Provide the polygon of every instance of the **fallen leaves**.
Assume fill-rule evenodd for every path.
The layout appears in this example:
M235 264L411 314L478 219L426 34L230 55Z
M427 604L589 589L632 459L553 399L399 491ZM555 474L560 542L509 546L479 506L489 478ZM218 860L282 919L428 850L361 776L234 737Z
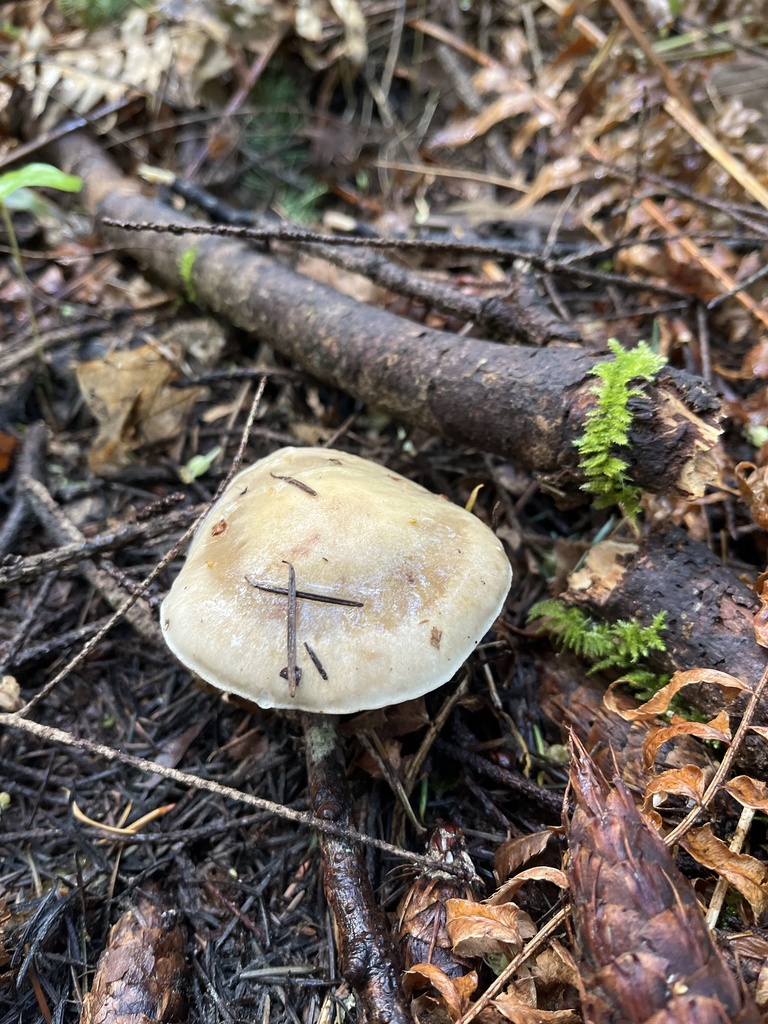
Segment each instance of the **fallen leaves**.
M175 364L155 347L148 344L132 350L115 352L101 359L79 364L76 376L83 398L99 424L99 430L88 456L88 465L99 476L112 476L133 461L137 450L146 445L173 439L178 436L192 407L200 396L200 389L174 389L170 384L178 375Z
M715 871L745 898L750 905L755 916L759 921L768 909L768 867L752 856L731 851L725 843L713 834L711 824L708 823L701 828L689 831L681 841L681 845L703 866Z
M546 881L567 889L567 880L562 871L545 865L529 867L505 882L490 898L480 902L472 889L455 876L439 869L447 849L451 851L452 864L463 864L478 882L466 853L461 834L451 825L438 828L430 839L429 855L436 858L435 870L424 873L409 890L398 911L400 943L407 969L404 982L415 1020L452 1024L477 1018L482 1024L498 1024L503 1020L532 1024L537 1021L568 1024L579 1019L574 1009L576 975L572 961L556 942L551 948L537 949L529 959L523 955L520 964L504 979L505 989L491 998L490 993L473 1002L481 976L487 975L487 964L498 972L511 965L538 933L538 927L527 912L512 902L512 896L529 881ZM541 853L555 833L551 829L509 841L501 859L509 866L523 864ZM464 885L465 894L451 896Z

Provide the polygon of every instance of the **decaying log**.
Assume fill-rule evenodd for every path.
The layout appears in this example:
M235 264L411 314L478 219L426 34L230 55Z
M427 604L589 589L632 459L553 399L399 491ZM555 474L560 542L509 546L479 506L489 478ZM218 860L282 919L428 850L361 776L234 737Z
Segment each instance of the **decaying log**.
M717 950L690 884L677 867L667 846L639 813L626 787L617 779L613 788L596 770L582 747L574 742L571 777L576 807L568 829L569 853L568 873L571 889L573 919L579 949L585 1019L594 1024L758 1024L761 1018L752 998L742 991Z
M768 660L768 651L755 642L753 618L761 606L755 594L734 569L723 565L707 546L689 538L682 530L674 529L662 534L650 534L638 543L602 542L592 549L583 567L570 575L567 590L559 596L567 603L578 606L604 622L640 617L646 625L661 611L666 611L665 650L651 652L647 662L662 674L697 668L721 670L737 677L751 689L758 684ZM704 683L686 687L683 693L685 701L712 718L724 707L720 688ZM739 755L740 763L764 771L768 770L768 745L756 734L748 734ZM738 718L749 696L748 691L728 708ZM768 725L768 707L764 701L755 717L755 724Z
M572 735L582 743L600 772L608 777L616 773L631 791L643 793L651 775L643 760L643 745L654 725L644 720L630 723L604 704L606 684L600 677L585 676L583 663L568 654L555 655L552 651L536 655L535 667L542 712L560 730L564 743ZM710 776L714 771L710 750L693 737L678 736L658 749L655 764L658 771L695 764ZM613 697L614 702L623 708L635 709L638 703L632 695L618 691Z
M136 1024L141 1021L156 1024L183 1024L187 1019L187 1002L184 990L187 979L183 931L166 899L156 887L151 887L137 902L135 907L125 912L111 930L107 946L101 954L90 992L85 997L79 1024Z
M241 242L224 238L130 231L101 225L101 236L118 251L133 257L170 286L195 295L196 300L315 375L373 407L433 433L501 455L538 474L544 483L562 495L579 496L582 483L574 442L583 432L586 415L594 406L594 355L566 345L532 349L463 337L420 325L358 302L293 272L275 259ZM667 367L646 390L647 399L633 399L634 422L626 457L633 482L653 492L687 496L700 494L714 473L711 451L717 436L718 402L701 379ZM192 220L147 197L85 135L71 135L57 143L59 164L83 178L85 203L98 224L104 216L122 221L193 224ZM195 251L190 280L182 280L181 259Z

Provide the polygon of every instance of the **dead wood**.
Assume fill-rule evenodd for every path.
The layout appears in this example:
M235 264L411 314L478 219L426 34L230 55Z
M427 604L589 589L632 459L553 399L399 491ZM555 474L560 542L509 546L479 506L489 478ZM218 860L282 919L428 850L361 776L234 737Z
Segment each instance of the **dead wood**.
M736 676L754 690L768 662L768 652L755 642L753 618L761 606L754 592L734 569L724 565L705 545L690 539L683 531L675 529L663 534L651 534L639 543L604 542L593 547L583 567L571 575L562 599L605 621L634 618L639 611L645 624L661 611L666 611L665 650L651 652L648 661L657 671L667 673L698 668L716 669ZM720 688L705 683L689 686L683 691L684 700L711 718L724 708ZM762 771L768 770L768 749L762 739L750 733L738 755L741 764ZM749 697L748 691L728 708L739 718ZM754 724L768 725L768 708L762 701Z
M675 1024L684 1020L693 1024L757 1024L761 1017L751 998L741 990L716 948L690 884L677 867L667 846L641 817L626 787L617 779L613 788L596 770L580 744L573 743L571 776L576 806L568 830L570 856L568 869L572 900L572 912L580 955L584 1016L593 1024Z
M90 992L85 997L79 1024L134 1024L138 1021L150 1021L156 1024L179 1024L187 1020L187 1005L184 992L188 971L184 953L185 941L182 929L166 897L155 887L151 887L137 902L136 906L123 914L111 930L106 948L101 954Z
M81 562L138 542L145 542L170 533L175 530L184 530L200 513L199 506L191 506L153 519L127 522L117 529L104 531L94 536L70 543L63 543L55 549L24 557L18 556L7 557L0 565L0 591L15 583L26 585L54 570L63 571L71 570Z
M202 236L196 238L102 227L102 236L118 250L138 260L171 287L194 293L196 300L306 369L318 378L395 417L452 440L495 452L534 472L559 493L577 495L583 482L573 442L583 433L585 418L594 405L593 356L576 347L558 346L536 350L463 337L426 327L355 301L299 275L242 242ZM634 400L634 423L627 452L629 474L636 484L651 491L677 495L699 494L714 472L710 453L717 435L717 400L700 379L666 368L647 391L647 400ZM97 222L105 216L123 221L192 224L192 220L143 195L86 136L72 135L58 142L59 164L85 179L85 203ZM179 261L192 249L196 252L190 281L183 281Z
M632 792L643 792L649 781L649 774L643 759L643 745L654 726L648 721L629 722L607 707L603 700L607 684L598 677L584 675L584 665L573 656L547 651L536 656L536 673L543 714L560 729L564 743L572 733L583 744L599 771L608 777L616 773ZM660 748L655 762L659 770L697 765L711 777L714 770L709 750L692 737L680 736ZM623 708L635 710L638 701L632 696L618 691L613 696L614 703Z
M58 544L76 543L84 544L87 540L58 505L43 484L31 477L22 477L18 483L26 493L29 506L45 529ZM110 577L107 572L96 567L90 559L79 564L79 571L112 608L118 609L125 600L125 593ZM158 645L162 642L162 634L153 616L142 603L126 610L125 617L144 638Z

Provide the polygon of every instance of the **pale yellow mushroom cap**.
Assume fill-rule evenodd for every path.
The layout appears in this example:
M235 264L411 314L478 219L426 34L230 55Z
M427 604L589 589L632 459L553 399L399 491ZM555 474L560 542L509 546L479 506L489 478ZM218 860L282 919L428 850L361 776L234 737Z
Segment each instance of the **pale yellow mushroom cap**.
M420 696L450 679L499 615L511 583L511 567L496 536L474 515L382 466L344 452L327 449L284 448L236 475L196 532L183 567L161 608L161 624L167 643L181 662L214 686L266 707L289 708L325 713L346 713L385 706ZM296 592L296 663L302 674L292 698L287 678L288 595L263 590L252 584L289 589L289 562L294 567ZM360 602L361 606L321 603L303 594Z

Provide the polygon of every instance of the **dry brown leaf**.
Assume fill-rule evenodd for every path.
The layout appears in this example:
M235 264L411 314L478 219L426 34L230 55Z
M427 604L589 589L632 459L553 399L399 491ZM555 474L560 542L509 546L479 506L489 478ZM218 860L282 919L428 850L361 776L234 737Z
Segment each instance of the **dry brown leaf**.
M472 903L475 897L469 878L477 880L461 829L450 823L445 823L432 830L427 846L427 855L434 864L424 868L403 897L397 911L397 939L403 964L406 969L426 961L450 977L465 975L476 963L457 955L445 927L447 902L452 899L464 899ZM461 865L465 871L465 880L449 873L445 868Z
M473 971L463 977L451 978L433 964L418 964L406 971L403 977L403 984L406 995L410 998L426 986L431 986L439 995L442 1006L452 1021L459 1021L468 1008L470 1000L478 984L478 975Z
M762 646L768 647L768 569L759 575L755 583L755 591L761 603L761 608L755 615L753 621L756 642Z
M673 769L662 773L653 779L645 788L643 811L649 810L654 797L664 794L671 794L681 796L692 801L698 805L702 804L704 793L711 773L705 773L699 766L687 765L679 769Z
M101 359L79 364L76 375L83 398L99 424L99 430L88 457L89 466L95 474L105 476L113 475L131 461L134 451L142 445L172 439L178 436L189 412L201 394L200 389L173 389L169 384L177 375L175 365L151 345L145 345L137 349L113 353Z
M520 866L543 851L554 833L552 829L545 830L520 837L507 840L499 846L495 854L494 863L497 878L501 881L508 879Z
M643 759L645 767L649 768L653 763L660 748L668 741L680 736L690 736L705 740L710 740L728 743L732 737L728 716L725 711L721 711L716 718L707 723L701 723L685 720L675 714L669 726L658 728L649 734L643 744Z
M542 865L522 871L506 882L490 897L484 902L489 906L499 906L509 902L524 884L530 880L550 882L563 889L568 889L568 882L564 873L558 869Z
M524 940L536 934L536 928L529 915L513 904L505 903L498 906L490 906L461 899L451 899L446 902L446 928L455 952L462 956L482 956L492 953L510 954L519 951Z
M429 144L430 151L444 146L451 148L464 146L486 133L497 124L502 121L520 114L532 112L536 106L535 100L531 92L527 90L516 93L509 92L483 107L479 114L451 124L435 134Z
M584 181L593 179L595 175L594 169L584 163L579 156L571 155L562 157L545 166L539 173L529 187L529 192L510 207L510 217L532 207L540 200L555 191L566 190Z
M724 784L723 789L744 806L763 811L768 811L768 785L764 782L745 775L741 775L733 778L728 782Z
M707 823L703 828L689 831L681 841L681 845L701 864L720 875L747 900L756 916L761 917L768 909L768 867L750 855L732 852L727 845L712 833L711 825Z
M10 467L13 455L18 444L18 439L8 433L0 432L0 473L6 473Z
M741 462L735 466L734 472L742 498L749 508L754 522L764 529L768 529L768 466L759 467L750 462Z
M627 721L647 721L665 713L675 695L687 685L698 683L710 683L718 686L725 701L731 700L739 693L749 688L735 677L727 673L708 669L695 669L676 672L668 684L657 692L654 696L636 709L623 708L613 695L616 688L623 684L623 680L618 680L610 685L605 695L605 703L608 708Z
M529 1006L518 1000L515 996L503 994L492 1001L491 1006L499 1012L505 1018L515 1024L546 1024L550 1022L554 1024L576 1024L582 1019L578 1011L570 1009L549 1011Z

